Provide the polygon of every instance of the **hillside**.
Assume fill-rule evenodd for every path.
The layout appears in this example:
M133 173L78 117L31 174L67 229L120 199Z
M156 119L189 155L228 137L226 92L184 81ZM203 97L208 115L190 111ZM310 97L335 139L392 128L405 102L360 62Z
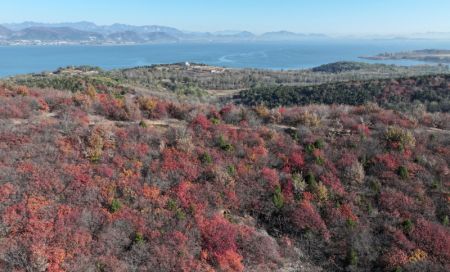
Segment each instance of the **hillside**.
M272 87L280 85L287 86L312 86L329 83L334 84L338 82L359 81L365 81L373 79L384 79L445 74L450 74L449 66L417 66L405 67L389 65L375 65L351 62L330 64L311 69L279 71L273 70L245 69L233 69L192 63L188 65L182 64L157 65L107 71L94 67L66 67L53 72L17 76L6 79L11 83L30 87L51 88L75 92L80 91L89 83L104 91L116 89L120 92L125 89L130 89L164 97L176 95L195 99L197 97L207 98L208 94L225 93L233 94L241 90L262 87Z
M98 33L82 31L66 27L54 28L31 27L12 33L11 36L12 39L29 40L55 41L78 41L97 40L102 39L102 35L98 34Z
M221 70L217 67L170 65L107 72L89 67L65 68L51 74L21 76L0 82L0 271L352 271L450 271L449 191L450 181L450 114L443 112L434 113L423 110L399 112L368 103L357 105L350 100L346 105L313 105L281 107L273 109L233 104L230 99L217 103L209 99L190 102L193 94L187 91L182 99L169 92L190 86L202 93L217 95L212 87L247 87L255 82L283 81L292 83L296 80L295 71L284 74L280 72ZM373 86L387 84L407 97L412 89L434 98L437 91L448 92L448 75L432 76L411 79L370 81ZM335 100L332 104L345 102L338 96L327 96L325 85L318 85L319 94ZM343 86L359 86L354 82L346 82ZM245 75L254 79L238 82ZM338 75L339 81L350 74Z
M418 50L408 52L386 53L382 53L375 56L364 56L360 58L375 60L416 60L428 62L439 63L450 63L450 50L428 49Z
M344 62L337 62L323 65L316 67L311 70L314 72L339 73L347 72L351 71L355 72L362 71L370 71L374 72L387 71L394 72L399 68L395 65L375 64L371 64L356 62L348 62L342 61Z
M439 112L450 112L450 77L447 73L446 75L423 76L417 77L408 77L396 79L381 79L331 83L311 86L269 86L245 90L236 95L236 99L242 103L248 105L257 105L261 104L271 107L276 107L286 105L331 104L339 104L362 105L371 102L377 103L383 107L394 108L398 110L409 109L418 104L424 104L428 111Z
M0 25L0 38L4 38L2 37L6 38L9 37L12 32L12 31L7 28L4 27Z

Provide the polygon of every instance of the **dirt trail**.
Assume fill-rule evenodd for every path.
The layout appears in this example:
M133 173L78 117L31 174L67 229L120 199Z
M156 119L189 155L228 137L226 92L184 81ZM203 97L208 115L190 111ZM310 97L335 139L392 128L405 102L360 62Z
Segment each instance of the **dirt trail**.
M243 90L245 89L233 89L231 90L207 90L206 92L213 97L221 98L226 97L230 97L236 94L237 94Z
M158 120L144 119L142 120L147 127L163 128L182 128L187 126L187 122L182 120L174 119L162 119ZM94 125L101 124L105 126L126 126L132 124L140 124L142 121L118 121L110 120L100 115L92 115L88 115L89 119L89 125L93 126ZM12 118L8 120L15 126L27 124L37 124L44 120L55 119L59 116L54 112L45 112L40 115L32 117L27 119L22 119ZM450 135L450 130L436 128L424 127L420 127L413 130L416 133L424 133L422 132ZM266 124L266 126L275 130L297 130L296 127L279 124ZM244 128L236 126L229 125L231 128L239 130L250 130L253 128Z
M132 124L139 124L143 121L147 127L151 127L170 128L170 127L177 128L185 127L187 124L186 122L181 120L175 119L162 119L158 120L144 119L141 121L116 121L107 119L103 116L97 115L89 115L89 119L90 121L89 125L95 125L100 124L108 126L124 126Z
M56 120L58 117L57 113L53 112L47 112L40 115L34 116L30 118L26 119L22 119L14 118L8 119L12 124L18 126L28 124L38 124L45 120ZM181 120L175 119L163 119L157 120L144 119L142 120L147 127L171 128L169 127L178 128L185 127L187 124L187 122ZM133 124L140 124L142 121L118 121L110 120L100 115L92 115L88 115L89 121L89 125L93 126L100 124L106 126L127 126Z
M43 114L24 119L14 118L9 119L13 125L33 124L36 124L44 120L45 119L54 118L58 115L56 113L52 112L45 112Z
M430 133L438 133L450 135L450 130L445 130L437 128L427 128L424 130Z

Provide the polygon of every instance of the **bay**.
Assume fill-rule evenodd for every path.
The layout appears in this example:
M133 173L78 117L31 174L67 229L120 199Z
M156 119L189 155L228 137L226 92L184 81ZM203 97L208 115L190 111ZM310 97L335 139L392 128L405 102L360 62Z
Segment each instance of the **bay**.
M60 67L83 65L97 66L106 69L114 69L148 65L184 62L190 62L237 68L278 69L304 69L338 61L354 61L403 65L416 65L424 63L417 61L378 61L364 60L357 57L361 56L374 55L385 52L395 52L426 49L450 49L450 41L422 40L326 40L295 42L248 43L210 43L174 44L129 45L111 46L83 46L79 45L67 46L0 46L0 78L20 74L53 71Z

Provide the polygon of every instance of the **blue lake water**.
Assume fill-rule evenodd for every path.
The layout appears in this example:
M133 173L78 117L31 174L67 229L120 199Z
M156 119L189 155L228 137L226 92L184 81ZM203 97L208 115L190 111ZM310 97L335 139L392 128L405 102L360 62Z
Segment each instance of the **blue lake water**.
M117 46L0 46L0 77L4 77L19 74L47 71L52 71L60 67L72 65L90 65L110 69L122 68L155 64L185 62L185 61L230 67L243 68L288 69L310 68L324 64L339 61L349 61L380 62L363 60L357 57L364 55L374 55L384 52L396 52L431 48L436 49L450 49L450 41L411 40L369 40L361 41L326 40L322 41L293 42L289 43L219 43L197 44L164 44ZM416 61L380 61L384 63L406 65L423 64Z

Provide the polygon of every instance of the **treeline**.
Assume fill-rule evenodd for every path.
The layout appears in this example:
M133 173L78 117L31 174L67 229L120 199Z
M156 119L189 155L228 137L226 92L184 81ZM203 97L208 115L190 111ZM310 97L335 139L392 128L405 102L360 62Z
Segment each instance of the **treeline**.
M92 86L99 92L105 93L122 94L132 92L132 90L123 85L120 79L110 77L107 75L102 74L96 75L88 75L66 74L60 73L59 70L54 74L48 75L31 75L19 76L10 80L15 84L21 85L33 88L64 90L75 93L84 91L88 86Z
M323 65L316 67L311 70L314 72L339 73L351 71L356 71L363 70L377 72L382 72L380 71L396 73L401 69L406 69L406 67L399 67L394 65L378 64L372 64L357 62L351 62L343 61L341 62L337 62Z
M241 103L247 105L264 105L272 108L280 106L317 104L334 104L361 105L370 102L375 102L384 107L400 109L409 107L413 104L421 103L425 105L428 111L435 112L450 112L450 75L440 75L438 76L427 76L413 77L394 80L393 79L343 82L334 83L311 86L287 86L281 85L273 87L262 87L249 89L241 92L234 98Z

